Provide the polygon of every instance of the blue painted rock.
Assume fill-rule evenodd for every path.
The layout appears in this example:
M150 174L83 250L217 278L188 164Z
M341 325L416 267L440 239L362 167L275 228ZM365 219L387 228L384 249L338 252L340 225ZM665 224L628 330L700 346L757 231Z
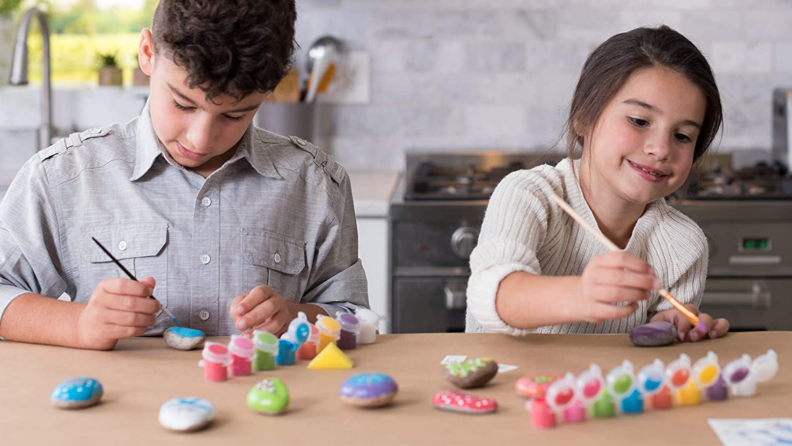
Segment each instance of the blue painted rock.
M80 409L92 406L98 403L103 394L103 390L102 386L97 380L87 377L78 377L60 383L52 392L50 396L50 402L54 407L62 409Z
M195 329L183 327L170 327L163 333L163 337L167 345L175 349L188 351L200 347L205 339L205 335L202 331Z
M161 425L167 429L180 432L190 432L199 430L205 427L214 419L215 411L213 406L210 401L200 398L188 397L190 398L179 398L171 399L161 406L159 414L159 421Z
M380 407L389 404L395 397L398 390L398 386L390 376L380 373L361 373L351 377L343 383L340 389L341 400L354 406L363 407Z
M677 338L677 329L673 324L665 321L653 322L632 329L629 334L631 342L635 345L643 347L662 346L670 344Z
M269 378L261 381L254 386L247 395L247 405L251 410L271 415L276 415L285 411L289 403L289 392L287 387L284 382L279 379L273 378Z

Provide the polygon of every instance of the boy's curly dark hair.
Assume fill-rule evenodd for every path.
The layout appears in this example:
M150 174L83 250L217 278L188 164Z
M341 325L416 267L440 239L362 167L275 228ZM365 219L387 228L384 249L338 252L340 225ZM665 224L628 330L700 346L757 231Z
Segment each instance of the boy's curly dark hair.
M198 87L205 92L208 102L221 95L233 96L237 101L254 92L264 93L273 90L293 65L295 22L297 17L295 0L161 0L154 15L152 30L155 53L164 54L187 71L187 81L190 88Z

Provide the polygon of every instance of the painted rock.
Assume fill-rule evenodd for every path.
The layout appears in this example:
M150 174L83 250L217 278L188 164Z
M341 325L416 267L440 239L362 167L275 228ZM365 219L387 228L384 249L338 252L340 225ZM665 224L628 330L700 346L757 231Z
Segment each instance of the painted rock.
M170 327L163 333L163 337L167 345L175 349L188 351L200 347L205 339L205 335L202 331L195 329L183 327Z
M287 387L284 382L279 379L273 378L269 378L261 381L255 385L247 395L247 405L251 410L271 415L276 415L285 411L289 403L289 392Z
M343 383L340 389L341 400L354 406L363 407L380 407L389 404L395 397L398 391L398 387L396 383L390 376L380 373L361 373L351 377Z
M631 330L629 334L631 340L634 345L643 347L662 346L673 343L677 336L677 329L673 324L665 321L658 321L639 326Z
M453 363L445 365L446 373L446 379L458 387L463 388L474 388L483 386L488 382L497 374L498 366L494 360L487 358L477 358L457 363Z
M215 411L213 406L210 401L200 398L188 397L190 398L179 398L171 399L161 406L159 414L159 421L161 425L167 429L180 432L190 432L199 430L205 427L214 419Z
M494 399L478 397L460 392L452 391L443 391L434 396L432 402L437 409L474 414L485 414L497 411L497 403Z
M92 406L98 403L103 394L103 390L102 386L97 380L87 377L78 377L60 383L52 392L50 396L50 402L54 407L62 409L80 409Z
M517 381L515 385L515 389L518 395L528 398L543 397L550 385L555 381L563 377L563 375L542 375L533 377L527 376L522 378Z

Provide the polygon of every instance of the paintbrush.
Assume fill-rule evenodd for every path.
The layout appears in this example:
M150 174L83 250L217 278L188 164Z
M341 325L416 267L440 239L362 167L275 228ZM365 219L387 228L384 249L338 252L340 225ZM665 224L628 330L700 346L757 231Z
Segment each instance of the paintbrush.
M111 259L130 279L137 281L136 277L123 266L99 241L92 237L92 239ZM162 310L178 325L181 326L180 322L176 318L165 306L161 306ZM157 300L152 294L149 298Z
M594 236L601 242L611 251L623 251L603 234L593 227L578 214L575 211L572 207L556 194L553 194L553 198L557 205L584 228L590 234ZM691 324L695 327L702 333L706 333L706 328L696 315L679 303L673 295L669 291L664 288L660 288L657 292L664 298L689 320Z

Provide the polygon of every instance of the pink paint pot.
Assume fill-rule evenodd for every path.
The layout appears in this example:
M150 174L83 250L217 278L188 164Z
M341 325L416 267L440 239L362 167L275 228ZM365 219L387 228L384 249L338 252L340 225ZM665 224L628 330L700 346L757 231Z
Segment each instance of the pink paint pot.
M211 382L220 382L228 379L228 368L232 362L231 354L226 346L222 344L214 342L205 342L202 354L202 359L198 365L204 368L204 372L205 380Z
M300 360L310 360L314 359L317 354L317 348L320 338L320 333L318 329L314 324L310 324L310 335L307 341L297 350L296 354L296 358Z
M582 402L578 400L573 403L567 408L563 410L562 414L562 418L564 422L569 423L581 422L585 421L586 417L586 409Z
M526 403L530 410L531 422L534 428L552 428L556 426L556 414L548 404L545 398L535 398Z
M255 348L253 342L246 337L232 336L228 348L232 360L229 371L232 376L246 376L251 374L252 364L253 358L255 354Z

